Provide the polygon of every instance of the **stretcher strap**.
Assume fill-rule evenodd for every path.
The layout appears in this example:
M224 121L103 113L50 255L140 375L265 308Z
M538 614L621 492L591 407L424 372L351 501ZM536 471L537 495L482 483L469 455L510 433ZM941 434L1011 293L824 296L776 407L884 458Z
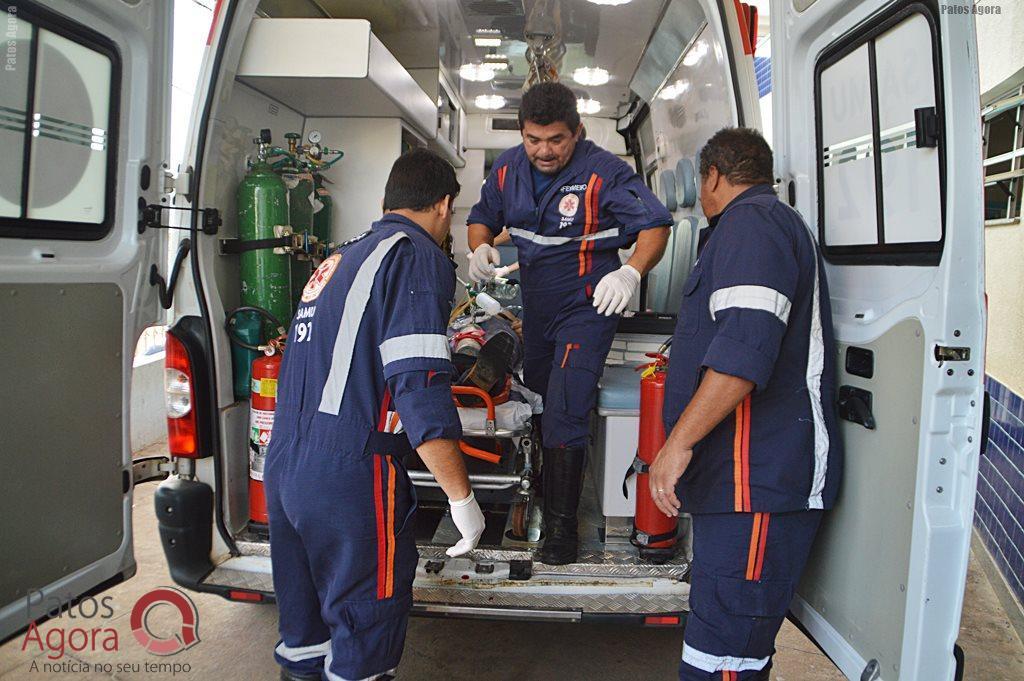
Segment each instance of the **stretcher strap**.
M371 431L368 438L367 445L370 451L377 454L394 456L399 459L403 458L414 451L405 433L389 433L385 432Z

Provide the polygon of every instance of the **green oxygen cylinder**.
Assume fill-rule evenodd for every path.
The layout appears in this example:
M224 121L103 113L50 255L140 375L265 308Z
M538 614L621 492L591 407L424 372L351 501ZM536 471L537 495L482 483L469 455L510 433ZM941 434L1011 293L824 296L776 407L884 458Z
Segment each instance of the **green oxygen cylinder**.
M275 226L289 224L287 189L284 182L266 161L266 153L270 142L269 131L263 131L256 141L260 148L257 159L238 187L236 196L238 213L238 234L241 242L276 238ZM241 282L241 302L243 306L256 306L267 310L285 326L289 325L293 311L291 280L290 256L276 252L271 247L244 251L240 256ZM270 322L263 321L264 338L271 338L277 331Z
M289 143L289 159L280 170L281 177L287 189L289 223L294 234L304 233L310 236L313 232L314 208L316 197L313 175L298 159L298 141L302 137L297 133L285 133ZM312 261L308 258L300 259L293 256L291 274L292 298L293 310L298 307L302 291L312 273Z
M324 185L324 179L322 174L316 173L314 177L317 198L319 202L319 209L314 212L313 221L313 233L325 247L331 242L331 217L333 205L333 200L329 192Z

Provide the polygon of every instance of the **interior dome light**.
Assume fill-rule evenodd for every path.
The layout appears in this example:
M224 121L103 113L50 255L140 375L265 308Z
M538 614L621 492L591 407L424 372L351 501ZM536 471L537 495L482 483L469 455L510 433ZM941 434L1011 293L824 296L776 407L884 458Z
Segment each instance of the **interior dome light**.
M478 82L483 82L492 80L495 74L494 70L490 65L469 63L462 65L459 70L460 77L467 81Z
M475 105L479 108L489 110L494 110L499 109L505 106L507 100L503 97L499 95L480 95L475 98Z
M582 67L574 70L573 74L573 78L576 83L586 86L597 86L605 84L609 81L610 76L607 70L597 67Z

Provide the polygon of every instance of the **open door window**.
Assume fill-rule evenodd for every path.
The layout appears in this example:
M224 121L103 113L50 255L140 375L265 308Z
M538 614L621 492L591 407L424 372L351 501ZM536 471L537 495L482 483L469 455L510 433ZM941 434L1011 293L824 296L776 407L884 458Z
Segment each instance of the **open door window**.
M781 191L812 225L825 255L839 355L837 404L846 453L843 485L837 507L827 514L791 611L796 618L849 678L952 680L963 658L954 654L966 574L983 416L984 328L981 142L975 39L971 17L941 13L935 2L787 0L772 3L775 152Z
M130 525L133 476L128 417L134 346L143 328L161 320L158 287L151 285L151 267L163 269L164 231L139 228L144 207L162 200L172 3L89 0L75 3L0 1L7 38L4 68L0 72L0 287L0 315L6 329L0 340L5 407L0 414L0 466L4 471L0 508L5 555L14 557L0 573L0 641L50 610L131 576L135 570Z

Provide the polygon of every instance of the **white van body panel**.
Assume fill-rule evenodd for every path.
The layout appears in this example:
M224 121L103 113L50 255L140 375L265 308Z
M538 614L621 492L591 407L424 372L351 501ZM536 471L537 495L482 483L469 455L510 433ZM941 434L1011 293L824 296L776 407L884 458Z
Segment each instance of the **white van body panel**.
M828 513L792 611L847 676L888 679L953 679L956 664L954 653L965 584L982 428L985 331L979 110L975 34L971 17L935 13L941 90L930 94L945 108L940 120L945 179L944 206L938 200L926 150L914 146L881 149L885 233L920 241L933 240L944 211L945 240L934 262L857 264L832 258L827 267L839 353L840 383L874 391L876 431L841 420L846 449L844 486L836 509ZM851 187L852 173L835 185L818 186L820 149L814 135L817 126L848 117L861 99L851 94L846 111L822 94L822 111L815 110L816 71L830 47L890 20L898 10L911 12L873 38L880 104L876 104L883 140L888 130L886 111L899 107L913 130L914 110L928 94L921 82L885 82L887 65L899 59L899 68L890 71L912 80L923 76L913 70L926 63L925 85L932 71L927 20L909 3L816 1L796 8L789 2L772 2L771 13L776 167L782 197L795 192L796 208L827 243L860 242L874 227L854 236L819 221L819 200ZM876 376L869 380L844 372L844 355L852 345L874 351ZM853 230L874 219L875 196L850 193L852 217L836 215ZM838 87L855 88L858 54L822 68L853 69ZM935 355L940 347L969 347L970 360L939 362ZM843 143L825 140L824 154L837 153ZM921 164L917 171L899 170L897 163Z
M74 37L96 34L113 43L111 102L118 102L116 124L116 154L114 174L104 178L113 188L111 231L98 240L27 238L3 238L0 247L0 283L8 310L0 312L21 330L0 344L9 362L33 365L45 352L55 373L36 373L30 414L9 409L0 423L9 445L4 452L4 468L19 471L18 483L34 494L32 507L49 511L28 515L17 508L5 508L3 536L17 543L19 536L31 545L7 546L12 555L20 555L23 575L12 569L0 600L0 640L77 597L115 579L130 577L135 571L131 530L132 496L132 456L129 424L131 375L136 342L145 327L164 320L156 286L150 285L150 270L155 264L167 279L165 229L137 230L140 203L161 205L170 89L171 4L154 0L129 5L118 0L83 0L77 3L48 0L23 5L17 13L23 20L38 12L41 32L48 24L70 36L50 45L48 56L84 54ZM69 395L66 388L76 382L76 362L88 362L90 354L118 377L102 385L81 386L82 395ZM86 58L66 61L87 87L97 87ZM54 432L35 432L32 438L18 435L38 419L49 420ZM82 418L92 419L93 432L69 432ZM4 494L6 502L17 505L21 488ZM74 532L81 546L57 536L62 532ZM36 100L34 119L50 114ZM144 190L139 178L148 166L150 184ZM103 405L103 412L90 413L90 402ZM106 133L92 129L94 146ZM9 443L35 439L33 448ZM74 514L69 527L58 513ZM34 583L52 574L61 575L48 583ZM34 487L45 474L51 476L43 487ZM98 470L98 484L88 475L89 470ZM37 88L46 75L37 71ZM103 439L97 448L89 438Z

